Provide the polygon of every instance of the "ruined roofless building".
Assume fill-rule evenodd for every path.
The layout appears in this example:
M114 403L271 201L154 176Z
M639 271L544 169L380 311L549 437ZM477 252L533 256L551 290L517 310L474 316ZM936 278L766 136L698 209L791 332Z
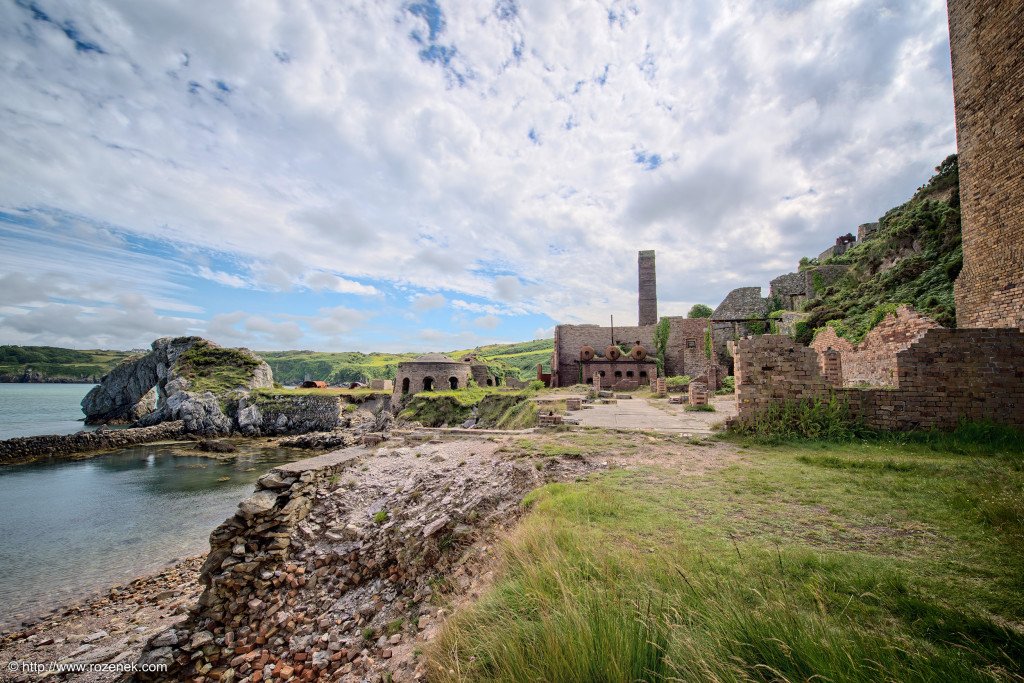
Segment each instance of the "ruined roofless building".
M1019 0L948 0L950 42L959 158L964 265L955 285L958 327L1008 327L1024 329L1024 110L1024 4Z

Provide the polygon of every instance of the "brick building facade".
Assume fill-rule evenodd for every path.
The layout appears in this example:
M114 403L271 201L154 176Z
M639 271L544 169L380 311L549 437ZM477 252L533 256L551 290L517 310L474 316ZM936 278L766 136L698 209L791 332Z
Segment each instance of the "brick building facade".
M959 163L964 265L955 286L958 327L1024 327L1024 152L1024 4L1018 0L948 0L948 7Z

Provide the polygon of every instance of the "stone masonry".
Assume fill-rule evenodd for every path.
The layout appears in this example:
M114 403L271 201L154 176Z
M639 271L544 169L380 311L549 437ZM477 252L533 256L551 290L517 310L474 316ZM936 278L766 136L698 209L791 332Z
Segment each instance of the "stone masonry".
M1017 0L948 0L948 7L959 163L964 265L955 285L958 327L1024 327L1024 140L1024 4Z

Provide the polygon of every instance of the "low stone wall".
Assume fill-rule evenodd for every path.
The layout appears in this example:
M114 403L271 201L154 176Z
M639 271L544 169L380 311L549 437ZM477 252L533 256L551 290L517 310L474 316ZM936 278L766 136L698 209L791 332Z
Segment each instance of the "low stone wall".
M68 435L51 435L16 438L0 441L0 466L28 462L45 457L60 456L92 451L120 448L157 441L179 439L185 434L183 421L175 421L151 427L80 432Z
M770 406L789 401L826 401L834 396L848 402L852 414L871 428L896 431L923 429L953 429L963 420L992 422L1024 428L1024 332L1012 329L947 329L939 327L930 329L912 345L896 354L895 389L836 389L823 372L821 359L813 348L803 347L788 337L768 335L742 340L736 346L736 380L739 423L751 424Z

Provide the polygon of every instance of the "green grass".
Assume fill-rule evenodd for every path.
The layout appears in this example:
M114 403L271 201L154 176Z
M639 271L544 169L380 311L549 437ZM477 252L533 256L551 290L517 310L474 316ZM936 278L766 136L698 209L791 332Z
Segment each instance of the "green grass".
M745 444L746 459L700 477L685 476L672 466L613 470L584 482L548 485L526 496L527 517L503 543L498 580L474 605L455 613L428 652L432 681L807 681L1024 681L1024 547L1021 520L1024 461L1020 435L984 427L947 436L921 435L836 444L805 440L772 447Z
M178 358L176 365L177 373L191 381L190 391L199 393L209 391L215 394L223 394L238 388L244 388L253 377L255 368L259 366L260 361L238 349L216 347L205 341L198 341Z
M471 417L473 407L478 408L477 423L483 427L502 429L522 429L536 425L537 406L528 398L534 394L527 390L515 392L502 392L495 388L472 387L458 390L423 392L411 396L400 414L401 419L418 422L427 427L438 427L444 424L454 427L459 426Z

